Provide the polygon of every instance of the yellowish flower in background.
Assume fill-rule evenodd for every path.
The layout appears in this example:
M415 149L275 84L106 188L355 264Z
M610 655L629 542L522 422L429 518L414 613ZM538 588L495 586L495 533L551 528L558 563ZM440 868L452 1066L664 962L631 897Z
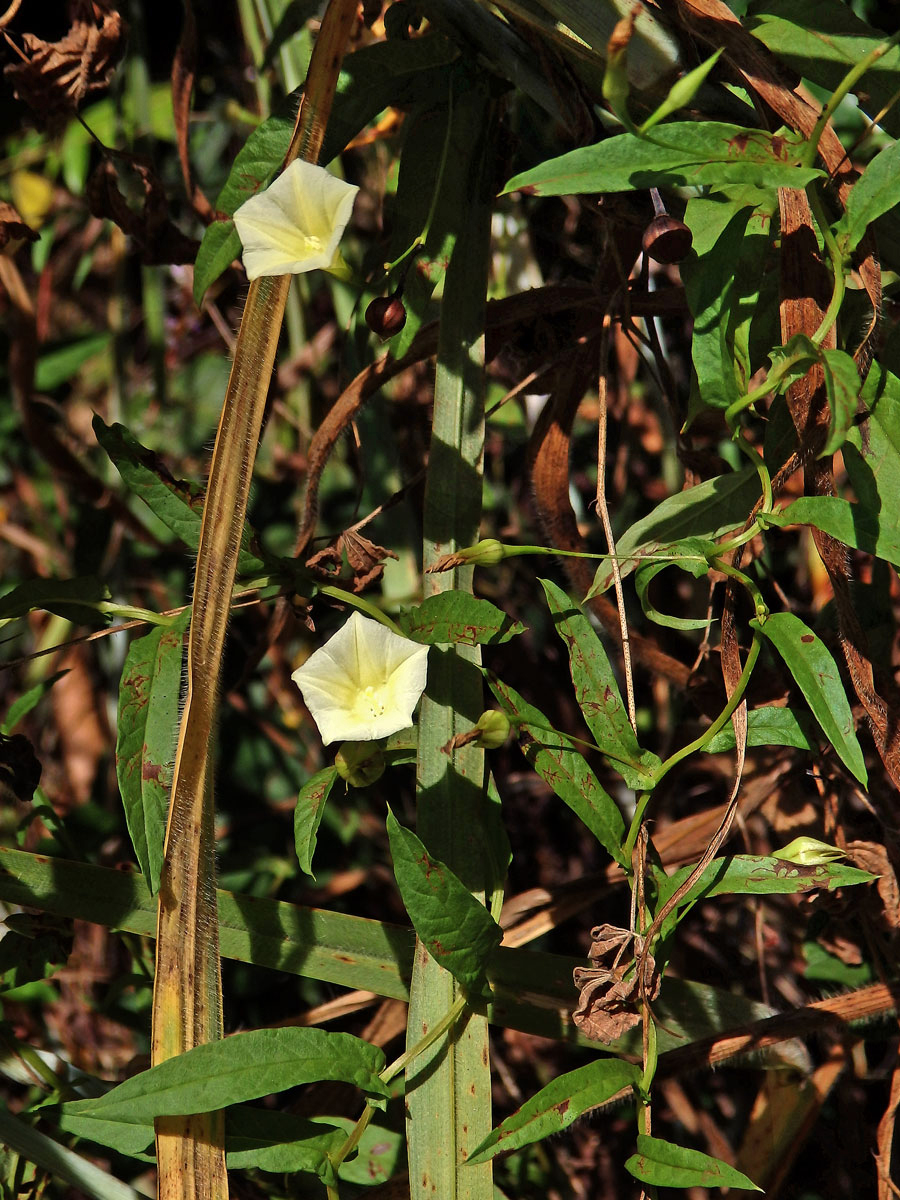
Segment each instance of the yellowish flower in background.
M317 269L333 270L342 275L348 273L338 247L351 213L358 188L334 177L321 167L299 159L293 161L266 190L250 198L234 212L233 219L243 247L243 262L250 281L263 276L301 273Z
M363 742L383 738L410 726L414 709L425 688L428 649L393 632L380 623L354 612L342 628L292 675L326 745L335 741Z

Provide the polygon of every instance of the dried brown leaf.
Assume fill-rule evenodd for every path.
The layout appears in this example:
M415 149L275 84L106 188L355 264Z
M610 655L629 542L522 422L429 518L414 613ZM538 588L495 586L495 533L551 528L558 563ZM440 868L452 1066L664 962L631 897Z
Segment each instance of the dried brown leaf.
M612 1042L637 1025L641 1019L638 1009L641 997L636 959L643 954L644 940L626 929L604 924L593 929L591 935L593 940L589 955L594 967L575 967L573 978L581 997L572 1017L576 1025L587 1037L607 1043ZM659 994L660 976L652 955L646 954L643 959L646 978L646 999L653 1000Z
M123 51L127 28L118 11L99 0L75 0L70 9L72 23L68 33L59 42L48 42L30 33L22 36L23 47L18 50L21 61L7 65L4 72L18 98L28 104L44 123L50 125L70 116L86 96L106 87L117 62Z

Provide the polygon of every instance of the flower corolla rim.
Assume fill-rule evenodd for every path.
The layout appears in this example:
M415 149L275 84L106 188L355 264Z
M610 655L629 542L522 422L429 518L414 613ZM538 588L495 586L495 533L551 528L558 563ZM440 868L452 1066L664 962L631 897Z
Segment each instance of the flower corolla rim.
M426 686L428 647L413 642L356 611L346 623L292 675L319 730L325 745L338 741L364 742L381 739L412 725L414 710Z
M342 265L339 244L351 214L358 188L334 177L324 168L297 158L263 191L244 202L232 215L243 249L242 259L249 281L265 276L302 273L318 269L340 270Z

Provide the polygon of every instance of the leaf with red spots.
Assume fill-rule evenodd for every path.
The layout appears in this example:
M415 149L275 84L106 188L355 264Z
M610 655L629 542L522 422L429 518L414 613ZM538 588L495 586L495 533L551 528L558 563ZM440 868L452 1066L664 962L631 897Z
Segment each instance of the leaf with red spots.
M314 879L311 866L317 840L317 833L329 794L338 776L337 769L333 765L320 771L308 780L299 793L295 810L294 827L295 845L301 870Z
M798 617L791 613L776 613L761 621L755 619L750 622L775 646L794 678L826 736L849 771L864 785L868 780L861 748L855 731L853 717L837 664L827 647Z
M124 665L120 683L116 771L128 829L138 862L152 893L157 891L163 857L163 846L174 760L182 674L183 639L191 614L186 610L171 626L155 628L131 644Z
M485 965L502 940L502 931L478 898L472 894L446 864L431 856L419 838L411 831L402 827L389 811L387 825L395 876L402 899L418 936L434 959L469 992L479 989L484 981Z
M498 1153L519 1149L565 1129L590 1109L606 1103L640 1079L641 1071L638 1066L614 1058L602 1057L587 1065L556 1078L501 1123L476 1149L467 1161L471 1163L485 1162Z
M661 761L656 755L641 748L633 731L608 657L601 641L585 615L559 587L547 580L540 580L545 592L555 628L568 650L571 674L577 701L587 724L600 750L609 757L630 788L641 789L649 787L650 773Z

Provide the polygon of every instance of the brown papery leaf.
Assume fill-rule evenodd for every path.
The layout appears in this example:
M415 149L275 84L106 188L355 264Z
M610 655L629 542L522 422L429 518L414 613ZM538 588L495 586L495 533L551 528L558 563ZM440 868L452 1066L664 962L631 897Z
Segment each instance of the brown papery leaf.
M106 87L115 66L122 53L127 29L119 13L99 0L75 0L70 9L72 22L69 32L59 42L47 42L30 33L23 34L23 48L18 50L22 61L7 65L3 71L19 99L27 103L45 124L51 125L71 115L87 95Z
M636 960L643 952L643 939L626 929L605 924L592 930L592 945L588 956L595 966L589 968L579 967L573 971L573 980L581 995L579 1004L572 1014L577 1027L588 1037L609 1044L639 1023L640 986ZM646 995L649 1000L655 999L660 990L660 977L652 955L646 954L643 961L647 984Z

